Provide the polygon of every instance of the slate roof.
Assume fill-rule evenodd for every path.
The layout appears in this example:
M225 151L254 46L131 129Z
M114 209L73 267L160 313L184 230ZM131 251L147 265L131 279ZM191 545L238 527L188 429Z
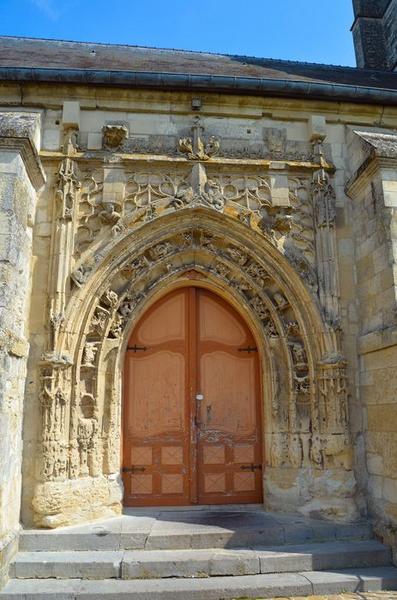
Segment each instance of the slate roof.
M230 76L312 81L360 85L371 87L397 88L397 73L381 71L370 71L347 67L250 57L177 50L162 49L123 45L118 45L0 36L0 66L9 67L25 67L69 69L84 69L153 72L225 75Z
M93 75L106 71L117 77L126 77L128 73L171 74L191 75L193 79L198 76L234 78L249 81L269 80L279 87L284 81L288 87L291 83L330 86L351 86L391 92L394 98L397 87L397 72L366 70L348 67L298 62L241 56L132 46L0 36L0 61L1 79L7 79L6 73L14 69L14 76L10 79L19 79L17 69L39 71L51 70L63 71L62 80L67 79L67 71L84 72L89 83L89 73L93 74L92 83L97 83Z

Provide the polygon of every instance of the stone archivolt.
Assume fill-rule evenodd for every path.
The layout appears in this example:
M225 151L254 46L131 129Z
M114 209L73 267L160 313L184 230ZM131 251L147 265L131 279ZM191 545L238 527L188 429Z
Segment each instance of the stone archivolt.
M176 286L192 283L213 289L237 306L253 327L262 359L265 427L265 455L270 475L265 472L270 490L272 473L287 469L327 472L332 480L340 471L351 473L345 368L336 334L329 322L335 323L335 297L328 298L336 275L328 273L316 278L332 251L333 195L325 170L313 175L313 188L305 175L290 177L289 205L277 206L273 201L270 177L247 165L219 168L197 154L203 150L195 137L196 155L169 171L156 167L148 169L93 164L76 160L73 132L67 132L64 159L59 167L53 235L54 259L51 282L51 333L41 367L42 444L40 478L33 503L38 525L56 526L94 516L96 500L103 516L105 505L110 514L121 510L120 449L121 378L123 353L132 327L147 306L163 293ZM85 489L76 496L73 481L85 479ZM90 497L90 510L80 506L85 493ZM331 501L330 516L336 515Z

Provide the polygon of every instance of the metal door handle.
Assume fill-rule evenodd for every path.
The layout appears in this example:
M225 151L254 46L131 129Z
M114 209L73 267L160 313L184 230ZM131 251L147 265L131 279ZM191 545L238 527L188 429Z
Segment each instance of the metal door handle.
M195 396L196 401L200 401L204 400L204 398L203 394L196 394L196 398Z

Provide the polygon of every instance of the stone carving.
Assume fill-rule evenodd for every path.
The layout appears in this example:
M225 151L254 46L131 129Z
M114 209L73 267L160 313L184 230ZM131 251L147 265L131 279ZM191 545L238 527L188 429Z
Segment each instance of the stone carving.
M42 420L42 443L43 449L41 459L41 474L44 481L64 479L67 474L68 463L67 448L67 444L65 438L66 397L63 391L64 383L64 369L71 365L64 365L50 366L48 365L43 367L41 377L42 387L40 395L40 400Z
M242 252L237 248L231 247L226 248L226 252L232 259L232 260L240 266L244 266L247 262L248 261L248 257L246 253Z
M91 336L96 337L96 336L101 337L105 330L107 321L109 314L107 310L100 306L96 307L96 308L91 321L88 334Z
M289 307L289 304L287 300L283 294L277 291L273 294L273 300L278 310L283 310Z
M95 367L95 357L98 350L96 342L87 342L84 348L83 355L83 359L82 366L85 367Z
M260 266L256 262L252 262L246 269L246 273L261 287L266 287L264 286L270 282L270 278L267 272Z
M91 265L87 264L81 264L76 270L71 273L71 278L75 284L79 287L84 284L87 280L91 272L93 267Z
M77 194L81 187L81 183L78 174L78 168L76 162L67 156L61 163L58 172L56 192L56 197L61 206L60 213L60 219L70 220L73 218L73 214L77 198Z
M103 208L99 213L99 219L106 224L110 225L114 228L121 219L122 214L115 209L120 207L114 202L102 202L101 205ZM117 228L115 231L117 232Z
M317 260L318 282L319 286L318 289L320 304L323 310L326 321L334 327L338 328L340 320L339 309L338 276L337 271L336 250L335 217L335 192L330 184L328 174L322 169L314 173L312 187L313 204L315 227L315 240Z
M305 350L301 343L294 342L290 342L289 345L290 345L295 367L298 370L307 369L307 362Z
M76 216L81 188L80 174L75 157L77 149L77 130L73 128L67 128L64 132L63 150L64 156L59 166L56 177L55 196L54 224L52 232L49 293L50 303L50 317L51 333L49 342L48 353L54 353L56 348L63 323L66 308L71 261L74 243L74 220Z
M223 278L228 279L230 278L231 272L230 268L220 261L217 261L214 266L214 270L218 273L219 276Z
M287 139L286 129L281 129L272 128L264 130L264 138L269 152L274 158L278 158L280 159L285 158Z
M123 318L128 318L143 299L143 294L134 295L128 294L124 299L120 305L118 309Z
M156 245L151 248L150 253L154 261L155 260L161 260L171 252L174 250L174 245L169 242L163 242L161 243Z
M107 124L103 127L102 131L103 137L103 147L106 149L115 150L120 148L128 136L128 129L126 125Z
M333 359L328 357L319 363L318 382L320 397L320 422L322 429L334 433L346 433L348 420L347 405L347 389L346 362L336 357Z
M199 117L195 117L193 126L192 127L192 137L182 138L179 141L179 151L187 156L188 159L193 160L207 161L218 153L220 148L220 143L218 139L213 136L210 137L207 143L203 140L202 135L204 128L202 125Z
M109 289L102 295L101 300L101 304L105 305L107 307L113 308L117 305L118 301L118 294L114 291L110 289Z
M295 374L294 377L294 388L296 392L296 393L305 395L310 393L310 380L308 376L309 375L299 375Z
M270 314L262 299L258 297L254 297L251 301L252 306L257 315L258 315L259 319L266 321L270 319Z

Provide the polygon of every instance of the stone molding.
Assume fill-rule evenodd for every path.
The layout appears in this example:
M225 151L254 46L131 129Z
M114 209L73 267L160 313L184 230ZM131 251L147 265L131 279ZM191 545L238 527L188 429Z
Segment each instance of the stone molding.
M46 178L38 153L39 139L40 117L40 113L21 113L8 112L4 113L0 113L0 150L11 151L20 154L26 168L28 176L36 192L45 184Z

